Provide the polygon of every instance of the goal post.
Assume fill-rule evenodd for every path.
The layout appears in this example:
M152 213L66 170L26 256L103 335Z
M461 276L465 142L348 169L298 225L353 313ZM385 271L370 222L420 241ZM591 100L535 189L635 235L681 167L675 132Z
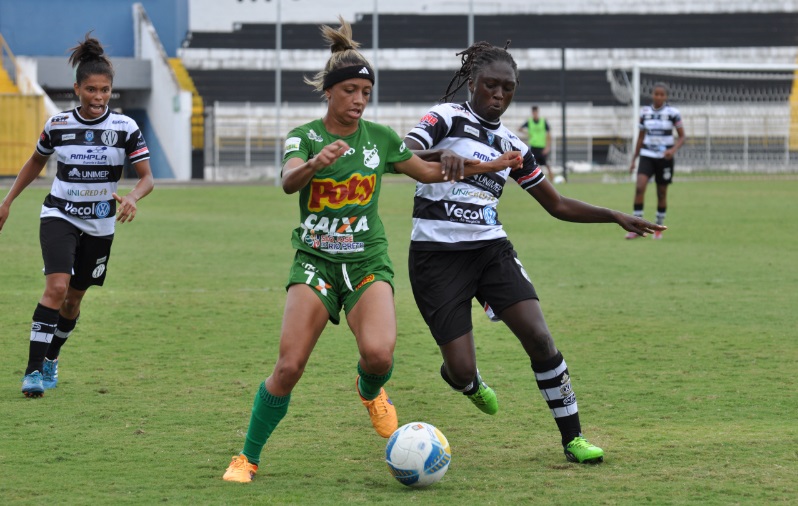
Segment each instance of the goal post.
M677 62L638 62L632 66L630 80L626 74L627 70L610 69L607 76L615 75L610 84L616 99L631 105L632 148L627 150L629 157L637 139L641 103L649 97L656 83L663 82L669 87L669 102L679 109L684 121L687 141L680 151L678 157L680 167L689 171L798 172L798 65L790 64L681 63Z

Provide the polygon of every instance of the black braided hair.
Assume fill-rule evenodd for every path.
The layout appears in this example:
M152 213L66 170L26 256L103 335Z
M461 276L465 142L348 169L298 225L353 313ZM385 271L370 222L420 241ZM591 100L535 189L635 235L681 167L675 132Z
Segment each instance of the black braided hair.
M456 54L456 56L461 56L461 68L455 73L448 86L445 94L438 102L445 102L450 101L455 95L468 81L473 80L481 73L484 67L496 61L503 61L510 64L516 76L516 83L520 82L518 76L518 71L516 62L507 50L511 41L507 39L504 48L497 47L485 41L476 42L467 49Z
M79 42L77 46L70 48L72 52L68 60L75 70L75 81L78 85L91 75L99 74L106 75L113 83L114 71L111 62L105 54L103 47L97 38L91 38L91 31L85 35L84 40Z

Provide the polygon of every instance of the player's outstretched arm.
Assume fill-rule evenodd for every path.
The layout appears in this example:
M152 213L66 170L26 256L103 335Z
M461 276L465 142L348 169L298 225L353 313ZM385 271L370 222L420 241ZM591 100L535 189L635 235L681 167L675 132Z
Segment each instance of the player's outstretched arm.
M549 181L545 179L528 191L550 215L564 221L583 223L616 223L627 231L636 233L643 236L652 232L665 230L667 227L649 222L641 218L607 208L592 205L582 201L565 197L560 194Z

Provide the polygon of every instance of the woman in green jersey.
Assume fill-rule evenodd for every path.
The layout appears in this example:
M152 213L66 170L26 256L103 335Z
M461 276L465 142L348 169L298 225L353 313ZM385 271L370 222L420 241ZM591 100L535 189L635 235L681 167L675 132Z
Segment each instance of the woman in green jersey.
M287 194L299 193L300 224L292 233L292 244L296 252L289 276L278 358L272 373L260 386L255 398L245 443L241 454L234 457L223 478L228 481L250 482L257 470L262 449L274 429L286 413L292 390L301 377L313 349L328 321L338 324L341 308L356 340L360 357L357 365L356 390L378 434L387 438L398 428L397 413L383 387L391 376L397 331L393 294L393 266L387 254L387 238L377 209L383 173L403 173L421 182L434 182L521 166L520 152L512 151L489 163L463 159L444 151L435 161L424 161L407 149L399 136L392 129L361 119L375 82L371 64L356 50L359 44L351 39L351 26L340 18L341 26L338 30L322 25L322 36L330 46L332 54L324 69L306 82L322 93L328 105L324 117L293 129L286 138L282 172L282 187ZM444 173L439 162L444 162L449 171Z

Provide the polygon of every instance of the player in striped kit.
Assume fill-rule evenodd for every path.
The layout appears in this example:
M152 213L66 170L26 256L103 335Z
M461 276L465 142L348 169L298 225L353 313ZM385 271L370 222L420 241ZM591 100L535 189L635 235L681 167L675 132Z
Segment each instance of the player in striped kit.
M135 219L138 200L150 193L153 187L148 148L136 123L130 117L110 111L108 105L111 95L114 72L100 42L88 35L74 48L68 62L75 68L74 92L79 98L80 106L52 117L47 122L32 156L24 165L0 206L0 231L7 218L14 199L40 174L51 155L56 154L57 172L41 210L40 236L46 284L44 292L34 312L29 345L29 358L22 384L22 393L27 397L41 397L46 389L56 388L58 380L58 359L61 348L76 325L83 297L90 286L104 284L116 221L124 223ZM126 158L131 162L139 178L133 190L123 196L116 194Z
M351 26L340 17L341 28L321 26L322 34L332 53L323 70L305 81L323 94L327 106L324 116L291 130L285 141L282 174L283 191L299 196L299 222L292 235L292 245L296 251L289 275L278 357L272 373L258 386L242 451L234 457L223 475L225 481L250 483L258 470L264 446L287 413L293 390L301 378L314 347L329 321L338 325L342 308L359 350L355 388L377 434L387 439L398 427L397 411L383 387L393 374L393 355L397 332L393 293L393 266L388 254L387 239L378 208L382 178L385 173L401 173L422 181L443 181L447 178L520 167L520 152L510 151L491 163L481 163L473 158L449 160L449 171L443 173L439 164L426 162L408 150L400 137L391 128L362 119L375 82L373 67L357 49L359 44L352 39Z
M501 117L510 104L519 81L516 63L507 50L480 41L462 52L462 66L450 83L443 100L448 100L467 82L472 99L462 104L442 103L434 106L406 136L405 143L415 153L428 160L450 159L452 152L464 158L493 159L510 150L523 152L523 166L520 170L477 175L452 184L416 184L409 263L411 284L418 307L442 353L441 376L453 389L463 393L483 412L494 415L499 409L496 394L481 378L477 365L471 317L472 298L478 298L493 319L502 320L519 340L530 359L539 390L547 402L559 428L566 459L583 464L603 461L603 450L591 444L582 436L576 401L567 366L548 329L535 290L498 218L497 205L510 176L551 215L565 221L588 223L614 222L628 231L643 234L663 229L643 219L562 196L545 177L526 144L501 123Z
M633 206L634 216L643 217L645 192L650 178L654 176L657 189L657 203L656 224L664 224L667 208L667 192L673 177L675 154L685 142L686 138L680 111L667 103L668 88L665 83L659 82L654 84L652 92L652 104L642 107L640 113L639 133L629 170L633 174L635 167L635 160L640 156ZM633 232L627 232L625 239L635 239L641 236ZM662 239L662 231L655 231L652 237L656 239ZM679 137L674 139L673 131L675 128Z

